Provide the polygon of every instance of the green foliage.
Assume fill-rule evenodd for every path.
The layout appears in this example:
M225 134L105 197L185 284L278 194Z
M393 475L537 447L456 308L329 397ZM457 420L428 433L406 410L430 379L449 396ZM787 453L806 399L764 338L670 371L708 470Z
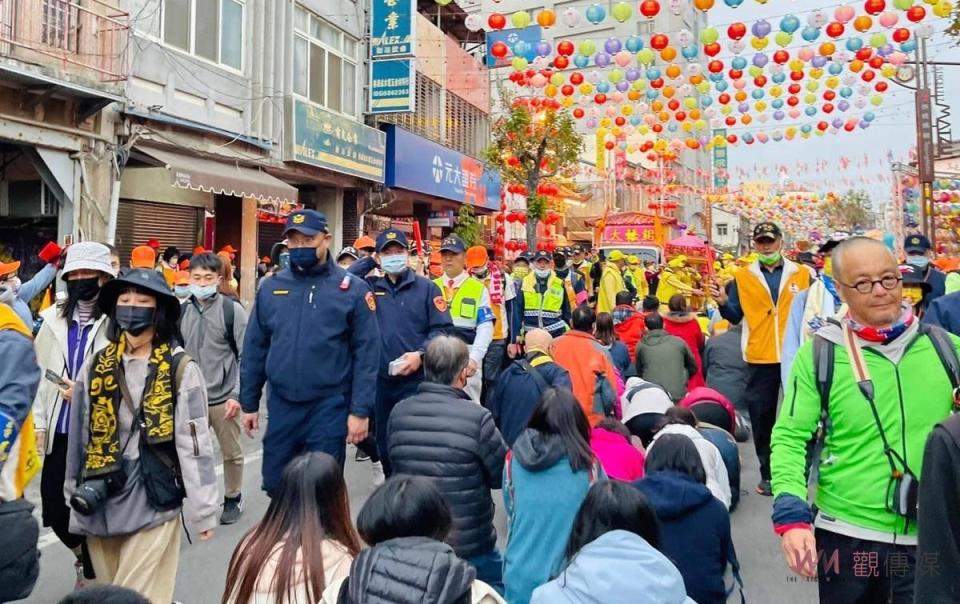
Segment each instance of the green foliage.
M824 210L828 225L833 229L851 231L856 227L869 228L873 227L872 201L868 193L863 190L850 190L834 204L827 205Z
M468 247L480 244L482 241L482 225L476 218L474 210L472 206L465 204L459 208L457 224L452 231L461 238Z

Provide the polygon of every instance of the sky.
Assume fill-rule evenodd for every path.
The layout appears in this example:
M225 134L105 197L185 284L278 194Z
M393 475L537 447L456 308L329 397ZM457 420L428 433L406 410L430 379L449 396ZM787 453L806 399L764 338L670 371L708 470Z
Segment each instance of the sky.
M776 179L776 165L796 166L797 162L812 164L818 160L827 161L827 173L790 174L798 182L807 182L815 190L844 192L849 186L845 179L854 179L857 188L866 188L876 204L890 201L891 184L860 184L861 177L871 182L878 173L888 173L886 157L891 153L896 161L905 161L916 140L913 101L913 92L891 85L880 108L873 110L877 117L869 129L810 138L747 146L741 143L728 148L729 164L733 183L740 179L735 172L738 167L758 175L757 168L769 170L767 179ZM743 21L749 30L752 23L762 18L767 19L776 33L782 15L789 13L797 15L805 26L808 14L818 9L824 10L832 21L834 9L841 3L829 0L775 0L762 6L754 0L746 0L736 9L728 8L722 0L718 0L708 15L710 23L721 31L721 41L726 40L726 28L730 22ZM953 41L939 33L927 45L930 59L960 62L960 48L955 47ZM960 67L944 67L946 99L960 99ZM929 11L926 22L935 24L939 32L946 26L946 19L935 19ZM846 170L842 170L841 157L851 160ZM900 15L901 19L897 26L912 25ZM851 2L858 10L862 14L862 2ZM952 108L955 115L960 111L960 103ZM749 59L752 54L749 46L744 56ZM772 52L775 46L772 41L766 52ZM960 140L960 124L954 137ZM828 39L824 34L815 44Z

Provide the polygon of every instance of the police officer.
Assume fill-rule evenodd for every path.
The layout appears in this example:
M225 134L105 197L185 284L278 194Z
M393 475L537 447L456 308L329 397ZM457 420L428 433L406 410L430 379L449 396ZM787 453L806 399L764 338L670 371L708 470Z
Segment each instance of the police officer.
M443 274L434 281L441 290L445 301L449 308L455 334L466 342L470 347L470 361L468 367L468 380L465 391L476 402L480 402L482 383L482 364L493 336L494 319L489 293L483 283L471 276L465 269L466 246L462 239L455 234L442 239L440 251Z
M241 368L241 405L245 430L249 436L258 429L258 413L263 383L269 383L267 403L270 419L263 441L263 486L269 495L276 491L285 464L302 451L324 451L344 465L345 441L356 444L366 438L375 399L376 381L380 358L380 334L377 321L375 296L363 281L350 276L336 264L328 249L333 237L328 233L326 216L313 210L300 210L289 214L284 234L289 244L290 267L265 280L257 293L245 335Z
M580 304L587 301L589 296L585 281L582 275L568 264L569 259L572 254L571 248L566 246L556 247L553 253L554 274L563 281L569 300L570 307L574 308Z
M571 247L571 256L570 261L572 270L580 274L584 281L588 293L593 292L593 281L590 275L592 267L592 263L586 260L584 246L577 244Z
M416 274L409 266L408 241L404 233L395 229L388 229L377 236L375 250L384 276L366 278L374 293L381 336L381 349L374 420L378 448L385 475L389 476L392 470L387 454L387 421L394 406L401 400L413 395L425 377L421 364L428 342L437 335L453 335L453 326L447 304L438 286L433 282ZM372 258L364 258L351 267L351 273L355 270L369 272Z
M521 284L521 313L524 332L537 328L546 330L555 338L568 331L571 317L571 306L563 280L558 277L551 268L551 253L544 251L537 251L533 258L534 271L524 278Z

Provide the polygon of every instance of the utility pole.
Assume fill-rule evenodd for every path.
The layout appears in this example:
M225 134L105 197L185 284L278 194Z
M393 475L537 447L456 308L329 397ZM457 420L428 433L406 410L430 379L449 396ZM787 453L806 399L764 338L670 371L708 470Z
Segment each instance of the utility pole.
M935 222L933 212L933 189L935 152L932 128L932 105L927 60L926 40L921 38L916 52L917 74L917 88L915 94L918 161L917 162L921 195L920 214L921 230L930 240L935 250Z

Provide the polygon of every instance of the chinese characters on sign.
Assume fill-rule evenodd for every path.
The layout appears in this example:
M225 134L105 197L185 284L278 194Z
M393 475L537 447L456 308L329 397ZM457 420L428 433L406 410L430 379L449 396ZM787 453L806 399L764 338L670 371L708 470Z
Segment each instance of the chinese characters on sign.
M290 160L306 163L382 183L385 175L385 133L295 98L292 114L292 136L287 135L293 147L289 152Z
M391 58L396 57L413 56L415 48L415 20L416 11L415 0L372 0L370 12L370 53L371 59Z
M415 90L416 74L412 59L392 59L371 62L371 70L369 112L373 114L409 112L415 111Z
M713 184L715 188L722 188L727 186L728 182L727 174L728 166L727 146L714 146L713 153L713 163L714 173ZM718 129L713 131L714 137L721 137L726 138L727 134L727 129Z
M652 225L624 226L611 226L605 227L602 238L604 242L632 244L633 243L655 243L655 227Z

